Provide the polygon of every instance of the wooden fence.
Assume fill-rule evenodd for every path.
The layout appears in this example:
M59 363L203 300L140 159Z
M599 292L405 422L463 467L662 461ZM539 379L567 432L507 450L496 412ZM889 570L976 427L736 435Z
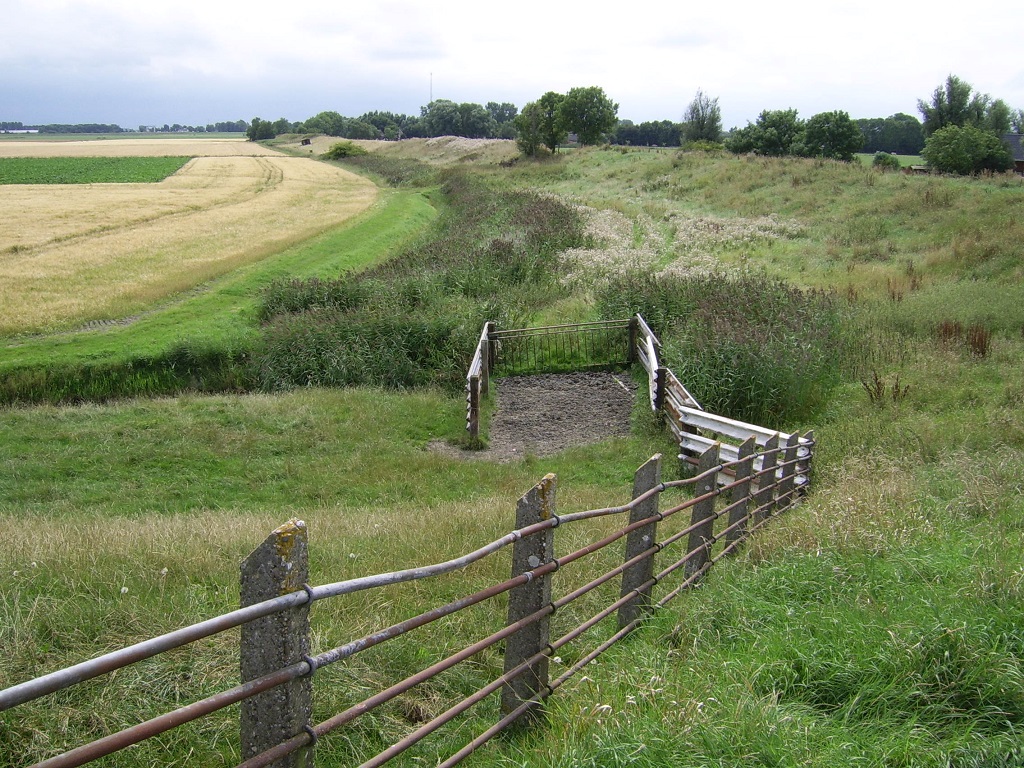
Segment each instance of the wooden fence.
M498 330L492 321L485 324L466 376L467 429L472 440L479 438L481 401L488 391L490 375L532 374L621 367L634 362L637 321L633 320L604 321L520 329Z
M653 411L665 413L667 424L680 445L680 459L694 465L697 457L717 443L724 458L733 462L740 458L739 445L751 436L759 447L769 449L782 447L799 459L796 481L799 486L809 484L813 437L804 437L730 419L706 412L671 370L658 362L661 343L640 314L628 320L598 322L501 331L491 323L485 324L467 376L467 430L472 440L479 439L482 398L488 393L490 375L501 373L532 373L627 365L638 361L647 372L650 404ZM729 482L730 473L726 471L718 481L723 484Z
M241 683L231 688L36 764L49 767L82 765L239 702L242 766L313 766L317 742L347 728L336 737L358 744L357 719L424 683L467 662L490 671L490 680L466 697L448 702L446 711L410 728L404 736L375 755L352 754L364 766L383 765L431 736L490 698L495 720L442 760L442 767L457 764L515 722L534 722L548 697L642 623L645 617L698 582L717 561L733 553L748 534L793 504L799 493L795 481L799 460L783 447L760 447L752 437L738 447L738 460L722 461L717 444L698 457L696 474L686 479L662 482L660 456L651 457L635 474L631 501L623 505L559 515L556 508L557 479L550 474L517 502L515 531L447 562L309 587L307 529L299 520L280 527L242 565L242 608L0 691L0 712L240 625ZM494 606L507 606L506 619L487 636L461 639L465 645L321 721L312 722L316 672L478 605L495 615ZM511 547L510 577L313 655L309 627L310 606L320 600L458 573L460 585L471 582L467 570ZM573 540L591 542L559 555L555 535L565 527L585 527ZM501 667L482 652L505 645ZM593 521L620 518L610 533ZM391 590L381 600L397 600Z

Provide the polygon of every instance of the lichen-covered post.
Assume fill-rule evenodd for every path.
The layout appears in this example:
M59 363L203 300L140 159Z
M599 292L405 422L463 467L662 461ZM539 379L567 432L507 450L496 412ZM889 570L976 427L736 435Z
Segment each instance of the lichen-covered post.
M549 646L549 618L546 616L512 634L506 642L504 669L507 673ZM549 659L545 656L536 661L526 672L504 686L502 692L501 709L503 716L547 689L549 677ZM551 518L555 515L556 476L548 473L543 480L520 499L517 506L515 526L517 530ZM514 544L512 555L512 578L533 570L554 558L554 529L550 528L521 539ZM536 612L551 602L551 576L547 573L509 591L508 626ZM530 711L537 713L539 707Z
M713 494L717 487L717 472L710 471L720 464L720 445L716 443L699 457L696 476L701 478L696 484L694 491L696 497L702 499L692 507L691 525L692 529L689 536L688 551L696 553L686 562L685 571L686 579L693 579L693 583L699 580L710 559L710 546L713 541L715 494Z
M742 539L746 534L750 504L753 466L756 443L755 439L751 437L740 445L738 451L738 462L736 466L735 477L736 484L731 493L730 500L731 508L728 520L729 531L726 535L726 545L733 554L737 549L731 546Z
M648 584L654 576L654 558L653 554L629 567L623 572L620 596L624 597L634 591L639 590L635 598L622 606L618 612L618 624L621 629L651 610L651 593L652 585ZM625 562L655 547L657 520L630 532L627 536L625 551ZM637 470L634 476L633 499L660 485L660 470L661 454L656 454ZM636 505L631 511L629 521L630 525L658 515L659 495L655 494Z
M302 589L308 578L308 540L305 522L293 519L273 532L241 565L241 607L247 606ZM247 759L302 732L310 722L312 711L312 680L307 675L241 702L241 736L242 758ZM241 679L244 683L300 661L310 653L308 603L243 624L241 630ZM310 768L313 764L313 746L308 746L274 763L273 768Z

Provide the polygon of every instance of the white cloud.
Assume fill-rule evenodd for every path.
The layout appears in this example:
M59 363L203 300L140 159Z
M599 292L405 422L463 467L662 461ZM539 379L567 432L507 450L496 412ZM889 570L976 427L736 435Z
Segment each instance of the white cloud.
M746 124L763 109L797 108L805 118L818 111L844 109L855 117L882 116L901 111L916 114L916 99L925 98L951 72L1017 108L1024 107L1024 72L1013 34L1024 23L1024 5L996 0L975 0L969 19L999 19L998 23L951 22L932 8L916 4L825 3L788 0L774 4L741 0L725 5L697 7L663 0L612 9L524 0L514 5L488 8L463 0L427 4L401 0L345 4L316 0L266 10L239 0L177 0L173 3L141 4L136 0L8 0L0 33L0 119L28 122L119 122L126 127L140 123L203 122L260 114L302 119L327 108L354 115L371 108L415 113L430 97L479 102L510 101L520 106L547 91L599 84L620 106L620 116L634 120L677 119L698 88L720 99L725 126Z

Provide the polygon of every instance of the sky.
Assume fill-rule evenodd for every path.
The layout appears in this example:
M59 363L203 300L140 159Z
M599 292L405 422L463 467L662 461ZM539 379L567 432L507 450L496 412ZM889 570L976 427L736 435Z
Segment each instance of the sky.
M724 128L743 127L765 109L797 109L803 119L823 111L844 110L853 118L884 117L900 112L920 117L917 108L951 73L1016 109L1024 109L1024 62L1018 37L1024 25L1022 0L975 0L948 17L937 3L828 0L734 0L730 3L560 3L513 0L503 3L457 0L310 0L261 4L231 0L4 0L0 37L0 120L26 123L115 123L125 128L167 124L198 125L257 117L298 121L329 109L353 118L371 109L416 115L432 98L474 103L511 102L520 108L548 91L565 92L574 87L600 86L617 105L620 119L678 121L698 90L719 101Z

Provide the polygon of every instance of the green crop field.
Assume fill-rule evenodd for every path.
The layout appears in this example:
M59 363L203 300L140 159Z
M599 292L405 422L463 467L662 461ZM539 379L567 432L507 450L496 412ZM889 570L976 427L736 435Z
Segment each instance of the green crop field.
M181 169L192 158L188 157L65 157L20 158L0 158L0 184L82 184L105 183L153 183L161 181Z
M657 451L671 458L679 451L640 404L630 437L502 463L431 450L464 434L463 372L485 318L504 325L585 321L642 310L663 342L666 362L708 409L786 431L814 429L817 441L811 493L683 596L552 696L542 728L491 742L466 761L473 766L811 766L1004 767L1024 765L1024 225L1024 184L1014 175L961 179L883 173L861 164L589 147L540 161L417 163L415 139L343 166L400 189L347 225L272 253L187 295L156 301L141 316L82 331L7 336L0 354L0 604L0 688L238 606L238 561L288 518L304 519L310 530L311 583L319 584L453 558L512 530L516 499L549 472L557 473L559 514L625 502L635 468ZM0 714L0 767L22 766L238 683L237 639L226 635ZM314 718L322 720L500 626L500 611L474 611L317 672ZM501 670L501 656L485 652L462 672L418 687L316 744L322 765L356 765ZM498 562L432 582L318 603L311 612L316 653L509 575ZM235 708L111 758L111 766L220 765L240 761ZM497 718L492 701L410 751L399 765L435 764ZM615 630L600 624L588 636L597 644Z

